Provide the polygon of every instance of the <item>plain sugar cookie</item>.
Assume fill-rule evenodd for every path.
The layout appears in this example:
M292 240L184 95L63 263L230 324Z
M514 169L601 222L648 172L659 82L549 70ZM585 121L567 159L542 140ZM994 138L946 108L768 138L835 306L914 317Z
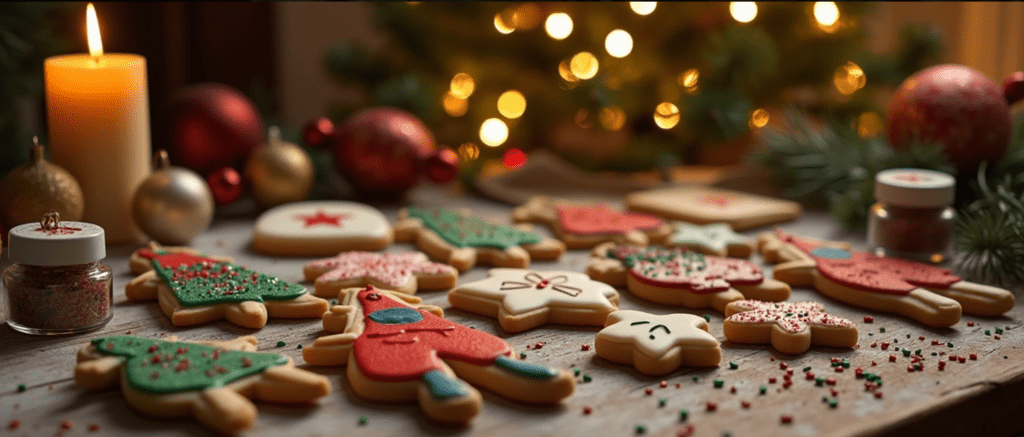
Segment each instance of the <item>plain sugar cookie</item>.
M629 210L651 214L674 220L680 220L698 224L729 223L737 232L797 219L802 211L801 205L795 202L722 189L699 186L678 186L634 193L626 196L625 203Z
M361 203L342 201L309 201L281 205L264 212L255 223L252 244L253 249L264 254L284 256L331 256L343 251L358 250L374 251L386 248L393 242L393 233L387 218L377 209Z
M718 365L722 356L719 341L708 332L709 324L704 318L689 314L654 315L638 311L620 310L610 314L606 321L606 327L598 333L595 342L595 351L598 356L613 362L632 365L639 371L647 375L658 376L670 373L682 366L701 367L713 367Z

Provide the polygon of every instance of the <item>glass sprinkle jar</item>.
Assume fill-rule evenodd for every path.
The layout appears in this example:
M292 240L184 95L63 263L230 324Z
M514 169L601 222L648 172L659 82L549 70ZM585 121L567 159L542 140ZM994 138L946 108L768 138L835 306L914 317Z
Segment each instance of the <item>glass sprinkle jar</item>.
M99 262L106 254L103 228L93 224L81 222L60 222L58 214L50 212L38 223L23 224L10 230L8 255L14 264L4 270L2 275L6 296L7 324L18 332L37 335L52 335L76 333L99 328L112 319L112 274L109 267Z
M880 172L876 175L875 192L876 203L869 210L868 241L875 255L905 258L923 262L941 263L949 258L954 229L955 211L952 207L955 191L955 179L947 174L928 170L912 169L893 169Z

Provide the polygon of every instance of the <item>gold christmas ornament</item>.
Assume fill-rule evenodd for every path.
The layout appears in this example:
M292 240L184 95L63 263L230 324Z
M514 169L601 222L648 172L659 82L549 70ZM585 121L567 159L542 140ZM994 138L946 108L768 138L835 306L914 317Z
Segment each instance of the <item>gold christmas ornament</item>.
M65 220L74 221L81 220L84 210L84 200L81 187L72 175L60 166L50 163L44 159L44 147L38 142L38 138L34 137L30 160L10 171L0 184L0 222L8 229L21 224L38 221L39 217L52 210L58 212Z
M214 213L214 200L205 180L196 173L183 167L170 167L166 151L161 150L156 153L153 173L142 182L136 191L133 200L133 217L139 228L151 238L164 245L185 245L209 227Z
M250 184L253 197L261 207L267 208L282 204L304 200L308 197L312 186L314 175L312 160L300 146L280 140L280 130L276 126L269 129L268 142L253 151L245 165L244 174Z

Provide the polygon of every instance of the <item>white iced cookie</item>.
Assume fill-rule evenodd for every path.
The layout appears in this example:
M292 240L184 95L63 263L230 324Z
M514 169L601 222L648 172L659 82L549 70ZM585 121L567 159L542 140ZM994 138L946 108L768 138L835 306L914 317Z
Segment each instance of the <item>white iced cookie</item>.
M264 254L286 256L328 256L351 250L382 250L393 242L393 233L386 217L377 209L361 203L342 201L309 201L282 205L264 212L255 223L252 245L253 249Z
M698 225L682 222L673 223L674 231L665 245L671 247L681 246L709 255L746 258L755 250L755 240L735 232L730 225L723 223L704 225Z
M448 297L452 306L466 311L497 318L505 332L520 332L549 323L571 325L583 325L602 326L607 316L618 308L619 295L612 286L590 279L586 274L567 271L540 271L498 268L490 270L488 278L460 286L449 293Z
M670 373L682 366L705 367L717 366L721 359L721 351L719 341L708 332L709 324L704 318L689 314L654 315L638 311L622 310L611 313L607 318L606 327L597 334L595 348L597 355L612 362L632 365L640 372L649 375L662 375Z

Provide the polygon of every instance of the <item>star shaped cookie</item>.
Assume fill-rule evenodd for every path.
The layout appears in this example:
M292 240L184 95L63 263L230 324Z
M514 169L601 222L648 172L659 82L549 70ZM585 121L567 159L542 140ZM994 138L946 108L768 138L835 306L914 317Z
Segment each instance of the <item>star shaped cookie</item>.
M618 310L608 316L605 328L598 333L595 342L595 349L598 356L613 362L634 365L637 370L648 375L662 375L670 373L682 366L704 367L717 366L721 359L721 350L718 340L708 332L709 324L704 318L689 314L654 315L638 311L626 310Z
M521 269L491 269L487 279L459 286L448 294L449 301L455 308L491 317L496 317L504 330L508 332L520 332L549 323L572 325L585 325L602 326L607 316L617 309L619 296L614 288L604 283L592 280L585 274L567 271L548 271L544 272Z
M394 253L344 252L334 257L316 260L306 264L303 269L306 280L315 282L315 295L321 297L335 297L341 289L371 285L408 294L414 294L418 289L433 290L448 289L455 286L458 276L457 270L446 264L430 262L425 254L418 252Z
M728 340L735 343L770 344L778 351L789 354L799 354L807 351L812 344L820 346L847 348L855 346L858 339L858 331L856 325L846 319L833 316L826 313L823 305L815 302L766 302L755 300L741 300L730 303L726 308L726 319L723 324L723 332Z
M682 222L675 222L673 233L666 242L666 246L671 247L681 246L709 255L746 258L754 251L755 243L753 239L737 233L727 223L720 223L705 225L698 225Z

